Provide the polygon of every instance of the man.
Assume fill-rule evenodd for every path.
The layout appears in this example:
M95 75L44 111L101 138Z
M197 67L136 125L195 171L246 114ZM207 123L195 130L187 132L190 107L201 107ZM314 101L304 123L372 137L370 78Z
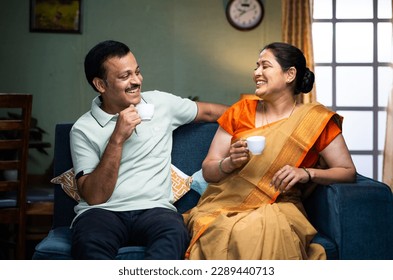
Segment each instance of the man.
M82 200L75 208L77 215L73 222L73 231L72 254L75 259L114 259L119 248L128 244L146 246L146 259L182 259L189 242L189 236L181 215L176 210L172 203L170 167L170 159L172 140L172 131L181 125L194 121L214 121L226 110L227 106L209 103L195 102L171 94L158 91L141 92L143 78L138 64L134 56L125 44L114 41L103 41L90 50L85 59L85 72L88 82L100 95L93 100L91 110L79 118L71 130L71 151L78 188ZM155 105L154 117L149 121L141 121L136 105L140 103L150 103Z

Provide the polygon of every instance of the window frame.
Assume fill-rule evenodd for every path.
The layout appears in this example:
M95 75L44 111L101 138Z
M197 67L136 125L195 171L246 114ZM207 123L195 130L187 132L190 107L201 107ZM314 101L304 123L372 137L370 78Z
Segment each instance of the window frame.
M328 19L321 19L312 17L312 23L332 23L332 62L315 62L315 68L323 66L331 67L332 73L331 81L332 85L332 102L331 106L326 106L335 112L340 111L372 112L373 118L373 127L372 150L350 150L351 155L372 155L372 168L373 166L372 177L377 180L382 180L382 165L380 165L383 150L380 150L378 146L379 138L378 130L380 126L380 121L384 122L384 127L386 127L386 119L380 120L379 112L386 112L387 106L379 106L378 83L378 71L379 67L388 67L392 68L392 62L378 62L378 23L387 22L392 24L392 18L380 19L378 17L378 0L373 0L373 18L367 19L352 18L350 19L339 19L336 17L337 1L346 1L344 0L332 0L332 18ZM373 27L373 61L369 63L339 62L336 61L336 30L338 23L372 23ZM336 83L337 79L337 68L342 66L347 67L354 67L365 66L372 67L373 71L373 102L372 106L337 106L337 87ZM316 95L318 101L318 84Z

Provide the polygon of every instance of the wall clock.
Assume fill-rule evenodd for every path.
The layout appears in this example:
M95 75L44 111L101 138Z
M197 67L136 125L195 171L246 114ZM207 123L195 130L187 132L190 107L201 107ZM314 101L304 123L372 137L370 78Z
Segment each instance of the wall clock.
M264 16L264 8L262 2L259 0L230 0L226 7L226 16L229 23L236 29L244 31L253 29L257 27L261 22Z

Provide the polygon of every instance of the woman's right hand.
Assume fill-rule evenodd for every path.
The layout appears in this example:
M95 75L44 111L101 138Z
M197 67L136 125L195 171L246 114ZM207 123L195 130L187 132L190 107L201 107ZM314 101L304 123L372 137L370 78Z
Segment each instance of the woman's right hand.
M246 141L242 139L237 141L233 143L231 142L232 136L227 132L223 128L219 127L214 137L210 146L209 151L205 159L202 164L203 176L207 182L217 182L225 177L248 162L249 158L249 152L247 146Z
M240 139L230 145L229 154L230 162L233 167L234 170L243 166L248 162L250 158L250 154L248 149L246 140Z

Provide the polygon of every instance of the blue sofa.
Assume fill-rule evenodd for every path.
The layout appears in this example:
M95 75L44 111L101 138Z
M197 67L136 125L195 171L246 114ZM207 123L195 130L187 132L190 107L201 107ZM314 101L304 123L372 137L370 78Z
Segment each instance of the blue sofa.
M345 259L349 260L366 259L393 259L393 243L391 239L393 235L393 198L391 190L387 185L357 174L357 182L349 184L335 184L324 186L319 186L305 202L306 210L310 220L319 232L312 241L322 245L326 250L328 259ZM174 147L172 153L172 163L186 174L192 175L201 168L201 164L207 152L217 127L217 123L191 123L183 126L174 131ZM54 197L55 204L53 226L47 237L36 246L32 259L72 259L70 254L71 242L71 232L69 226L75 214L73 208L76 202L63 191L60 185L56 185ZM72 123L65 123L56 125L55 136L54 167L54 176L59 175L72 167L69 143L69 133ZM178 210L183 213L195 205L200 197L196 191L192 190L175 203ZM123 247L118 251L117 259L142 259L144 255L144 247Z

